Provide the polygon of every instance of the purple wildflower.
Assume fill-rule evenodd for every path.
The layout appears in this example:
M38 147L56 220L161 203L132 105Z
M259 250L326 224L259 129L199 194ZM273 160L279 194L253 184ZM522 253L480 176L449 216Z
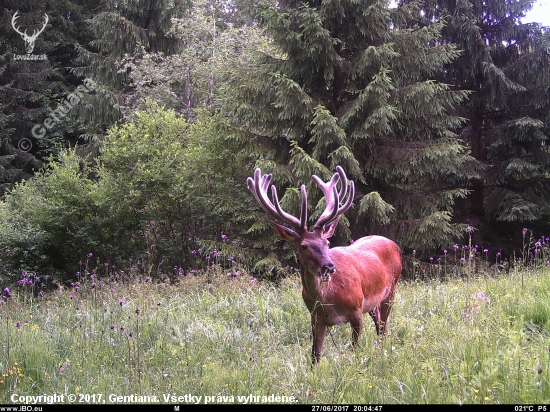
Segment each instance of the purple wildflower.
M486 296L483 292L480 292L475 295L476 300L477 299L488 303L490 303L490 298Z

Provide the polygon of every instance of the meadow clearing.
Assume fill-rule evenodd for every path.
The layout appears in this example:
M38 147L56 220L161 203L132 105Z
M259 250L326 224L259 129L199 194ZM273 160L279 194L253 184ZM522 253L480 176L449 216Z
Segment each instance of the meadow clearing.
M527 265L515 264L507 271L498 271L498 266L481 261L461 273L446 270L442 263L433 266L441 280L414 278L400 283L386 340L378 343L371 318L366 315L360 348L351 349L349 324L333 328L326 339L322 361L313 369L310 364L311 339L309 314L302 300L299 274L294 270L277 285L250 277L245 267L231 271L215 265L197 275L178 276L170 281L154 280L139 271L83 268L76 284L39 294L40 277L25 273L18 285L3 294L0 316L3 326L0 330L0 403L69 403L69 399L90 403L276 403L351 404L450 403L457 404L550 403L549 367L550 269L545 259L539 259Z

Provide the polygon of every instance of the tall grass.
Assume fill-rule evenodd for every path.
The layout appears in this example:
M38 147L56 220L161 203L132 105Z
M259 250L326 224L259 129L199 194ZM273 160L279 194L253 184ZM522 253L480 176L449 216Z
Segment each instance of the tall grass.
M266 282L256 282L243 275L228 277L223 271L211 272L209 276L183 276L176 284L154 283L144 278L109 282L96 279L32 299L24 290L13 290L0 309L3 326L0 331L0 403L12 403L11 395L89 395L82 400L111 403L112 396L155 395L163 403L165 395L186 396L213 396L213 402L239 402L238 396L258 396L250 399L261 403L263 396L277 395L305 403L550 403L549 366L550 270L544 267L525 270L512 270L508 275L471 277L466 281L456 277L444 282L428 281L403 282L399 287L387 338L379 343L369 316L365 316L365 327L360 348L353 350L350 343L351 331L348 324L332 328L325 342L324 357L316 368L310 366L310 326L308 312L301 298L301 285L297 274L285 279L276 287Z

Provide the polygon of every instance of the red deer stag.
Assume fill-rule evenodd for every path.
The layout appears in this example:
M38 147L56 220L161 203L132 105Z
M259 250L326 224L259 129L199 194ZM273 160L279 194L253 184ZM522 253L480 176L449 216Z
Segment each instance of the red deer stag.
M352 344L357 345L362 330L363 314L369 312L375 324L377 334L383 336L386 331L388 317L391 311L397 283L402 272L401 252L396 243L384 237L378 236L370 236L364 237L345 247L336 247L329 249L329 238L333 235L341 215L351 207L354 196L354 183L348 180L343 169L338 165L337 171L329 182L325 183L318 177L313 174L312 178L323 192L326 200L326 208L313 227L313 231L309 231L307 225L307 198L305 186L301 186L302 201L299 219L283 211L279 203L275 186L271 187L273 202L269 199L267 191L272 178L272 174L262 175L260 169L255 169L254 178L247 178L248 187L262 208L274 218L291 226L294 230L273 222L274 227L284 240L293 242L298 252L301 274L303 299L311 314L313 340L312 351L312 360L314 364L320 361L327 326L350 322L352 329ZM340 190L336 186L340 180Z

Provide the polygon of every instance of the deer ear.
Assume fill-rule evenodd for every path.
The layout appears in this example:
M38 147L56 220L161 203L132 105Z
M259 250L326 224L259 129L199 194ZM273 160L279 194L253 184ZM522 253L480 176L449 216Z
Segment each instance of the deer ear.
M328 227L325 227L322 234L323 238L327 239L333 236L340 219L340 217L337 218L337 219L328 225Z
M288 241L293 241L301 238L300 237L295 231L294 231L284 226L278 224L274 222L271 222L274 227L277 231L283 240Z

